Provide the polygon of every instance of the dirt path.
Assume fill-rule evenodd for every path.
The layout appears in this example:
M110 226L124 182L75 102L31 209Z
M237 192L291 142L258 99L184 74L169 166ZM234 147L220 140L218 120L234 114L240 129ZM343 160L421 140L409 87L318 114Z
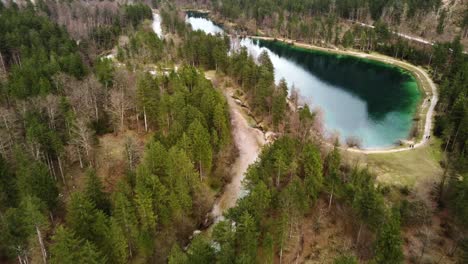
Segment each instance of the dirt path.
M433 46L435 43L432 41L427 40L422 38L416 37L409 35L401 33L395 31L391 31L391 33L403 38L416 42L427 45ZM363 27L371 28L374 29L375 27L375 26L360 22L352 20L347 20L350 22L355 23ZM464 54L468 54L468 51L464 50L463 52Z
M398 66L412 72L419 81L419 84L425 93L424 100L420 110L424 112L427 109L425 117L423 137L414 145L414 148L418 148L424 145L428 142L428 138L431 134L433 122L434 110L438 100L437 88L427 73L421 68L406 62L395 59L394 58L379 54L369 54L360 52L345 50L324 48L304 43L297 42L287 39L276 39L288 43L294 43L295 46L303 48L324 51L326 52L354 56L362 58L374 60ZM413 149L409 147L377 148L375 149L363 149L349 148L346 150L353 152L368 154L389 153L405 151ZM249 36L250 38L268 40L275 40L275 38L267 37ZM431 100L428 108L429 99Z
M261 148L266 142L263 134L260 130L250 127L244 115L243 115L241 107L237 104L230 93L226 90L225 94L230 110L233 140L239 151L239 155L232 166L232 179L230 183L226 185L222 194L215 203L211 212L211 216L215 223L221 220L223 214L226 210L235 206L238 199L245 195L242 185L242 181L244 178L249 165L255 162L260 152Z

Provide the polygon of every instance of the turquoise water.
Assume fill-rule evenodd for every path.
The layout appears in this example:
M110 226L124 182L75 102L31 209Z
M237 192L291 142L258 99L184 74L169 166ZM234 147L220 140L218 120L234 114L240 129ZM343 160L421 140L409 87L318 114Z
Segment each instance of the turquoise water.
M420 93L417 82L411 74L397 67L356 57L333 54L294 47L278 42L247 39L232 39L233 49L241 46L246 47L252 56L256 57L263 51L267 51L275 68L275 78L277 82L282 78L286 80L290 87L294 86L299 92L304 102L309 104L313 108L320 109L323 114L324 124L328 133L338 133L342 141L347 137L352 136L360 138L363 148L377 148L393 146L399 139L407 139L413 124L413 117L420 99ZM208 33L213 33L213 27L217 27L217 34L221 28L204 17L193 17L187 20L193 27L202 30L207 26Z

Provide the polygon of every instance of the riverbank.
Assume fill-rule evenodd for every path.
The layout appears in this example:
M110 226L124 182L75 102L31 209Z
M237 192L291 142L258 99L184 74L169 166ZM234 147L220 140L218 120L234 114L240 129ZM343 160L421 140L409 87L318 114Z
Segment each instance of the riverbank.
M415 118L419 124L417 126L421 128L416 137L420 139L410 143L415 148L411 148L409 145L401 147L397 146L388 148L362 149L352 148L347 148L348 151L367 154L390 153L410 150L421 147L427 143L431 134L433 123L434 110L438 100L437 88L427 73L421 68L406 62L395 59L391 57L375 53L365 53L352 50L344 50L336 48L335 49L325 48L305 43L298 42L288 39L278 39L270 37L256 36L248 36L248 38L271 41L280 41L301 48L348 56L352 56L397 66L411 73L418 82L418 86L423 96L418 108L415 114Z

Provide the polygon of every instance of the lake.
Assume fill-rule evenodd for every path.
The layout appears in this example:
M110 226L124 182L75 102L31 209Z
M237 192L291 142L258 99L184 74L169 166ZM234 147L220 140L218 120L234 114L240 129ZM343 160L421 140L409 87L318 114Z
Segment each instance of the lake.
M275 69L275 78L277 82L284 77L290 88L294 86L307 104L314 108L319 108L323 114L324 123L327 133L339 133L342 142L349 136L360 138L363 148L384 148L393 146L398 140L408 138L413 125L413 118L418 106L421 96L416 79L408 72L395 66L352 56L340 55L307 49L285 44L281 42L267 41L246 38L242 39L231 39L233 47L239 46L246 47L248 51L253 57L257 57L262 51L267 51ZM195 15L188 13L185 21L190 24L194 30L202 30L209 34L223 33L223 29L202 15Z

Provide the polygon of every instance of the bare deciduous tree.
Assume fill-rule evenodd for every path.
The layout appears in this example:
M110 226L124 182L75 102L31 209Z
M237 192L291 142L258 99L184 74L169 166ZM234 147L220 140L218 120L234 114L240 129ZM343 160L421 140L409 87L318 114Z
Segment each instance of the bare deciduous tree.
M88 120L81 118L79 118L76 123L72 130L74 136L72 140L71 139L71 143L75 148L75 152L78 156L80 163L80 167L83 168L84 166L83 162L82 151L84 151L85 156L89 161L91 156L92 146L93 132L88 126Z
M136 105L135 98L136 89L135 84L135 80L133 75L126 72L121 71L116 74L116 79L114 85L114 89L110 90L109 100L109 104L107 105L107 109L110 113L112 117L114 123L115 131L123 131L125 128L125 122L126 112L132 108L132 106ZM117 127L117 123L118 125L118 130Z

